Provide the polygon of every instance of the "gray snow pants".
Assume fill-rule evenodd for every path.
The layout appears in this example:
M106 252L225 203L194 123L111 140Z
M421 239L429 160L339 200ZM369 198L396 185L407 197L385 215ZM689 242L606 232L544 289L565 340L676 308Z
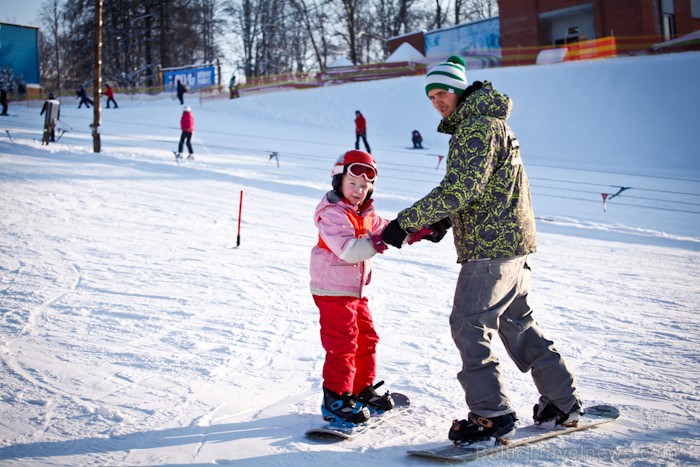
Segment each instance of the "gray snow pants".
M532 311L527 301L530 285L530 268L527 262L527 256L463 262L457 283L450 323L453 339L461 355L463 366L457 377L464 390L467 404L471 412L484 417L492 417L515 412L504 389L503 375L498 359L492 352L491 341L493 334L497 332L511 358L522 372L530 371L535 384L541 396L539 402L542 407L550 401L566 413L579 401L575 378L562 357L556 350L552 341L547 339L532 316Z

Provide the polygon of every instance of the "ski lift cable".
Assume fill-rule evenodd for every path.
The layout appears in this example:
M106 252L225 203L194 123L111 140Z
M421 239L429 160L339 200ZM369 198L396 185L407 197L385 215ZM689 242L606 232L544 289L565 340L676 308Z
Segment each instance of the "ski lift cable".
M381 165L391 167L392 172L396 171L407 173L426 175L433 175L435 168L422 166L401 164L385 162ZM276 151L245 147L236 147L220 145L209 145L210 147L228 151L234 150L266 155ZM285 157L295 159L321 161L328 162L328 156L316 155L306 153L282 152ZM539 180L570 184L590 186L615 187L620 188L619 186L607 185L560 179L531 177L530 180ZM659 193L692 196L700 196L700 193L694 193L634 187L638 191L647 191ZM383 176L387 178L419 182L431 182L434 180L401 177ZM124 137L134 140L144 140L144 137L107 133L103 133L104 136ZM629 199L641 199L649 201L666 202L673 202L675 201L631 196L626 194L625 197ZM265 139L311 143L306 141L291 140L287 138L266 137ZM157 142L171 143L174 141L157 139L148 139L148 141ZM670 208L657 208L655 209L665 209L673 211L695 213L694 211L675 210ZM312 142L316 144L330 146L341 146L336 144ZM677 201L679 204L696 205L695 203ZM538 188L558 189L554 187L540 187L535 184L533 188ZM565 188L558 188L564 190L582 192L586 190L573 190ZM225 134L230 136L233 134L220 132L208 132ZM563 199L578 199L569 197L559 196ZM420 169L421 170L410 170L405 167ZM648 208L655 208L648 206L638 206ZM670 177L655 177L666 179ZM552 195L540 194L544 196L554 196ZM252 135L239 135L243 137ZM569 169L560 167L553 168ZM584 170L582 169L570 169L573 170ZM318 168L324 171L325 168ZM599 171L586 170L592 172ZM612 172L602 172L607 174ZM588 201L582 199L578 201Z
M541 164L528 162L528 166L549 168L562 170L579 171L616 175L632 176L653 179L660 179L700 183L700 180L665 176L636 174L607 170L603 171L599 170ZM248 134L243 134L206 130L199 130L198 134L215 134L224 135L228 137L234 136L243 137L265 138L265 140L311 144L322 146L341 147L347 147L336 143L329 143L269 136L270 135L259 136ZM411 166L404 164L393 164L389 162L383 162L384 167L393 165L423 169L423 166ZM383 152L388 152L406 154L408 150L386 149L382 149ZM686 194L694 196L700 196L700 194L690 193L675 192L675 194ZM646 190L653 191L655 190L634 187L637 190ZM425 154L431 158L437 156L434 154ZM162 128L162 126L156 125L150 125L156 128ZM141 127L149 125L137 124ZM424 167L427 169L434 170L434 168ZM569 183L582 183L572 181ZM559 180L563 182L568 182L565 180ZM660 190L660 192L665 192L665 190ZM130 122L121 122L125 124Z

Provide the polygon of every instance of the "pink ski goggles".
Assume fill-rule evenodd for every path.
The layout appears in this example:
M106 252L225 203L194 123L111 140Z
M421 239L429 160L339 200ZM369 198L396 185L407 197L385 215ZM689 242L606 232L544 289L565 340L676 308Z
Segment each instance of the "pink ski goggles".
M377 176L377 172L375 168L371 166L364 163L358 162L348 164L347 169L347 173L354 177L360 177L364 176L368 182L374 182Z

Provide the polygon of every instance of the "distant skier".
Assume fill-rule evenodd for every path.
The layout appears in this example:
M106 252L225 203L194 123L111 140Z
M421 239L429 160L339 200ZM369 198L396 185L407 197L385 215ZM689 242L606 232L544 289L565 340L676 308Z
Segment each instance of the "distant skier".
M81 108L84 103L89 110L90 106L90 105L94 105L94 102L90 99L88 97L86 91L82 85L76 90L76 95L80 100L78 108Z
M187 91L187 88L178 78L176 86L176 91L178 99L179 99L180 105L184 105L184 95Z
M355 110L356 119L355 117L356 134L355 149L359 149L359 143L360 139L362 139L367 152L371 154L371 150L367 141L367 134L366 121L360 110Z
M55 135L55 127L60 117L60 102L55 99L54 95L51 91L40 112L40 116L45 114L42 144L48 145L51 142L56 142Z
M194 130L194 118L191 112L191 108L187 105L183 111L180 124L182 131L176 156L177 159L181 159L184 145L186 143L189 153L187 159L194 160L193 149L191 144L191 140Z
M107 97L107 108L110 108L110 103L111 101L114 105L114 109L118 108L118 104L116 102L114 98L114 92L112 86L108 84L106 87L105 94Z
M236 78L233 74L229 83L230 99L235 99L233 98L239 97L238 89L236 85Z
M418 130L413 130L412 133L412 138L413 148L416 149L423 149L422 142L423 138Z
M2 106L2 111L0 115L5 116L9 115L8 112L8 102L7 93L5 89L1 89L3 90L0 90L0 103Z

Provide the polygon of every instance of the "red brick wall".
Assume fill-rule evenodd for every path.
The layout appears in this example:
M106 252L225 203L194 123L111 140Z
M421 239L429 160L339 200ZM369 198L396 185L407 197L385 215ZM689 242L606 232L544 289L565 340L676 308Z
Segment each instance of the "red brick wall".
M662 38L660 0L587 0L593 4L593 17L596 37L591 39L614 36L617 40L622 53L636 47L643 47L646 42L654 43ZM499 0L500 27L504 64L512 64L514 60L520 64L523 57L529 57L525 60L531 60L540 48L552 46L544 25L539 23L538 14L580 5L586 0ZM676 34L681 36L700 29L700 19L691 17L690 0L674 0Z
M511 48L521 46L535 45L539 43L538 26L536 19L537 13L536 1L508 0L499 0L499 17L502 48Z
M676 27L678 36L682 36L700 29L700 18L693 18L691 15L691 11L690 0L675 0L674 4L676 20Z
M594 21L597 37L618 36L647 36L661 34L659 0L592 0ZM580 5L582 0L499 0L499 13L501 25L501 45L505 48L523 46L548 45L538 20L538 14ZM678 29L690 32L690 0L676 0L676 14Z
M609 36L632 36L655 35L660 34L660 20L658 14L658 6L659 0L609 0L604 2L598 1L595 6L596 12L596 32L600 37Z

